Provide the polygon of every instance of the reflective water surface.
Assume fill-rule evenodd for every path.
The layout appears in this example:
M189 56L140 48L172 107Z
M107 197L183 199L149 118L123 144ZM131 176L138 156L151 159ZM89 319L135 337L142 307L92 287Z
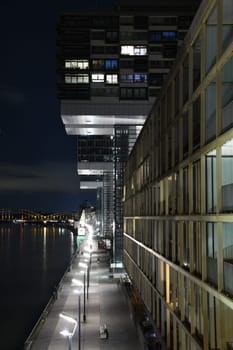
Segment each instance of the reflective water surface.
M18 224L2 224L0 227L0 331L0 349L9 350L19 350L23 349L25 340L42 312L53 292L55 286L60 280L70 262L71 257L75 249L75 244L73 236L69 231L58 227L48 227Z

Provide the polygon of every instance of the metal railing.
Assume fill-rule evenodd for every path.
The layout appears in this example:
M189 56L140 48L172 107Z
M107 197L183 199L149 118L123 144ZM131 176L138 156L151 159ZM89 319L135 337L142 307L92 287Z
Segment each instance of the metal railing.
M38 335L51 310L56 299L57 299L57 295L58 291L62 289L62 285L65 278L67 274L71 269L73 263L77 255L76 251L72 256L69 264L57 286L45 307L36 323L31 331L29 335L24 343L24 350L30 350Z

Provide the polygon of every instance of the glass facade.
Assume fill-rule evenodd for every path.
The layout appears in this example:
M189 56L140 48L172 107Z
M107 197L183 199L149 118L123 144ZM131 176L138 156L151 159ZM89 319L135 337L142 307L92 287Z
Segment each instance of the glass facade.
M127 164L124 181L124 260L127 271L154 322L157 333L167 349L182 350L218 349L225 350L232 349L233 339L233 190L233 162L232 85L233 63L232 1L216 1L210 0L203 3L179 56L136 142Z

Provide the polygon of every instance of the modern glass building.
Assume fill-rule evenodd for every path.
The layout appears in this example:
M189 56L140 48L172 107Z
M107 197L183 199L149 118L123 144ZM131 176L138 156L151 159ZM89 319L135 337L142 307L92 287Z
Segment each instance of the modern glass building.
M123 229L122 198L123 172L128 156L173 63L199 3L199 0L192 1L187 6L187 1L177 0L172 4L166 0L158 1L146 0L142 1L118 1L118 7L110 13L68 13L61 16L58 32L58 43L59 47L58 62L58 91L61 107L61 117L67 133L78 137L78 163L77 170L80 177L80 188L96 189L101 200L102 226L102 234L112 238L113 244L113 261L122 261L122 245Z
M167 349L182 350L219 349L228 350L233 349L233 0L203 0L171 72L138 138L130 156L125 174L124 201L124 264L153 321L158 335Z

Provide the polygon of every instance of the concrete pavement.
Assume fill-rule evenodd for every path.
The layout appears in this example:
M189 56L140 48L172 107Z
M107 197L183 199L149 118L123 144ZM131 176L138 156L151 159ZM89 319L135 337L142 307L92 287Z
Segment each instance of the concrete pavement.
M129 306L129 301L127 295L119 282L119 276L110 274L106 259L106 254L97 250L92 256L92 260L90 272L90 280L88 298L86 301L86 323L83 322L83 292L81 296L81 350L120 350L126 350L131 349L138 350L142 349L133 318ZM74 287L71 286L73 277L80 280L83 278L80 272L79 262L83 260L82 255L77 255L73 262L70 270L66 275L60 288L59 287L57 298L54 303L52 308L42 326L36 339L31 347L32 350L63 350L69 348L68 339L59 333L64 329L73 326L58 316L63 312L77 319L78 317L78 298L74 291ZM109 339L100 339L99 334L100 326L106 324L109 332ZM76 329L72 342L72 349L78 349L78 330ZM98 258L106 261L97 261Z

